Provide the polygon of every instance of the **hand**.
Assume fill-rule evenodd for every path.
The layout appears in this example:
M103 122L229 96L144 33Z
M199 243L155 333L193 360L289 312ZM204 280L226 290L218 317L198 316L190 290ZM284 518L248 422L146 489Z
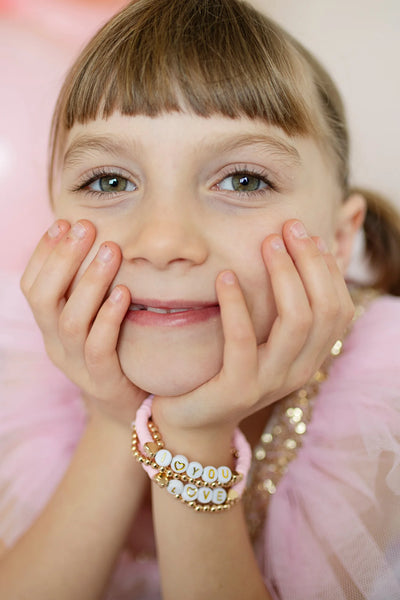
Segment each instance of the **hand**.
M301 387L318 369L337 339L341 337L353 314L354 308L342 275L333 256L326 251L321 240L304 235L296 236L293 226L297 221L288 221L283 228L283 239L275 234L267 237L262 244L262 256L271 280L277 315L266 342L258 345L253 327L239 283L232 272L219 273L216 286L225 341L222 369L215 377L190 393L174 398L156 398L153 404L153 413L161 431L163 427L184 437L193 439L194 432L207 430L212 436L236 427L240 421Z
M79 280L75 280L76 274L92 246L96 236L95 227L88 221L82 220L72 227L65 221L56 222L39 242L22 277L21 288L30 305L36 320L42 332L47 352L52 361L81 389L90 412L98 410L127 425L131 422L145 394L130 382L121 370L116 349L121 324L131 301L130 292L125 286L118 285L107 298L108 291L121 263L121 251L115 243L108 242L101 245L97 254Z

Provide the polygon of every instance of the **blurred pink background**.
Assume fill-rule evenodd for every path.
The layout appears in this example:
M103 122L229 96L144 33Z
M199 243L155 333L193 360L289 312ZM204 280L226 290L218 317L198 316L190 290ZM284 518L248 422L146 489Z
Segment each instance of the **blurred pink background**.
M6 271L21 271L28 259L42 232L51 224L52 218L47 197L46 178L47 150L50 121L55 101L66 71L81 47L108 17L126 3L119 0L0 0L0 191L0 268Z

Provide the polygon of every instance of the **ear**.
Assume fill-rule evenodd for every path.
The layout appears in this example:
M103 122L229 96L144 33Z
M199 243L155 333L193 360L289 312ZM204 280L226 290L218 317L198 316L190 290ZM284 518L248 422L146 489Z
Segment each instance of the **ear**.
M366 212L366 199L359 193L353 193L346 199L339 209L335 232L333 253L343 274L345 273L350 262L354 243L357 233L363 224Z

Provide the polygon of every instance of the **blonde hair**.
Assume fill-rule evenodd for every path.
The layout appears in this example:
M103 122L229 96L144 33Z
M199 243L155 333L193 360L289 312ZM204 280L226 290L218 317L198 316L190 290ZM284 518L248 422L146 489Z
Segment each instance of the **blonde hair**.
M187 110L204 117L218 114L232 118L243 116L261 119L280 128L290 136L311 136L321 145L332 159L344 198L348 196L349 144L343 103L333 81L318 61L299 43L273 21L241 0L137 0L129 4L103 27L86 46L71 69L61 90L53 118L49 175L49 186L51 195L53 174L63 148L65 136L75 123L85 123L98 117L107 118L116 110L127 116L141 114L153 116L166 112Z

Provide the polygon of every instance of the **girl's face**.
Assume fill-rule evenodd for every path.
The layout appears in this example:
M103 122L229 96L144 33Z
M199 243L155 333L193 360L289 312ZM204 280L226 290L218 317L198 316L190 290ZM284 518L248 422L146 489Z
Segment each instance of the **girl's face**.
M329 246L333 247L340 202L340 193L331 167L312 139L290 138L279 129L260 121L245 118L231 119L219 116L204 118L185 113L171 113L153 118L142 116L128 117L116 113L108 119L75 125L68 135L63 163L56 177L54 208L57 217L73 222L82 218L92 221L97 229L97 240L75 279L76 283L102 241L112 240L121 247L122 263L113 284L124 284L131 292L133 310L129 310L121 328L118 351L123 372L140 388L157 394L176 395L192 389L214 376L220 369L224 342L215 289L215 279L220 270L231 269L238 276L259 343L267 339L276 311L268 275L261 256L261 243L268 234L281 232L284 221L293 218L301 218L310 235L322 236Z

